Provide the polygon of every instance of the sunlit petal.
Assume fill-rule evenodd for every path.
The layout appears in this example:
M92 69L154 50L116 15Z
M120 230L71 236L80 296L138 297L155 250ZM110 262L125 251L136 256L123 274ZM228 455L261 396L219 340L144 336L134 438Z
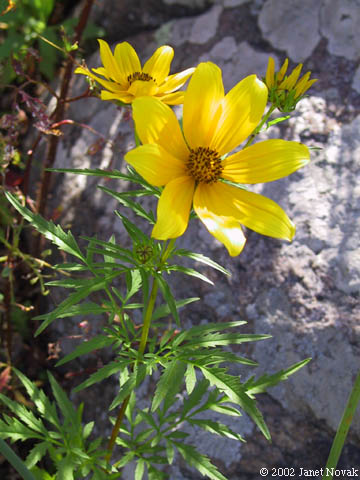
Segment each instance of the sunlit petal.
M161 240L178 237L183 234L187 227L191 208L195 183L193 179L187 176L183 176L173 180L167 184L163 191L159 200L157 211L157 221L152 232L152 237Z
M132 102L134 98L133 96L128 94L126 91L122 92L119 92L115 93L104 90L102 90L101 93L101 99L104 100L118 100L122 102L127 104Z
M223 166L222 177L228 180L239 183L248 184L260 183L273 181L291 174L308 163L310 159L310 154L308 148L304 145L298 142L276 139L272 139L257 143L226 158L222 164Z
M141 66L140 61L136 52L130 44L126 42L122 42L115 47L114 56L119 68L123 75L124 80L127 81L128 76L136 72L141 72Z
M123 91L124 87L112 81L106 80L103 79L98 77L91 72L85 68L81 67L78 67L75 71L74 73L79 74L83 74L92 78L99 83L104 87L110 91L115 92Z
M104 67L100 67L96 68L92 68L92 71L97 74L101 75L108 79L110 78L109 75L109 74Z
M137 172L149 183L155 186L161 186L165 185L172 180L186 174L183 162L174 157L159 145L153 144L147 144L138 147L130 151L124 157L127 162L134 167Z
M128 92L134 96L134 97L151 96L156 95L158 88L156 84L152 81L149 81L135 80L128 89Z
M177 91L179 92L175 92L166 94L159 94L158 92L157 98L161 99L162 102L168 105L178 105L183 104L184 98L184 92L182 91Z
M242 230L240 221L231 216L221 215L217 214L217 198L212 195L212 185L200 184L196 189L194 196L194 209L201 220L212 235L219 241L224 244L231 256L235 256L240 254L245 244L246 240Z
M154 53L151 57L145 64L143 68L143 72L147 73L156 80L157 85L162 84L165 79L169 74L170 70L170 66L174 55L173 49L169 46L160 46Z
M183 71L173 75L171 75L167 77L159 88L159 92L164 93L170 93L176 90L184 85L188 78L192 75L195 70L195 68L190 68Z
M224 91L222 81L221 69L211 62L199 64L194 73L190 81L184 97L183 118L183 125L185 138L191 148L196 148L200 146L209 146L221 114L221 103L224 97Z
M124 83L124 77L123 73L120 69L118 64L115 59L107 42L101 39L98 39L100 46L100 56L105 69L107 71L107 75L115 81L119 83Z
M268 65L266 73L266 79L265 77L266 82L266 86L267 85L269 89L273 87L274 83L275 69L275 63L273 58L271 57L269 57Z
M244 79L231 89L224 99L221 117L218 123L216 131L209 146L217 151L221 156L232 151L236 147L240 145L254 130L260 122L266 106L268 95L267 87L254 74Z
M133 101L133 116L135 123L137 133L140 139L143 144L156 143L161 146L175 157L186 161L189 154L189 151L186 145L177 119L172 109L157 99L148 97L143 97Z

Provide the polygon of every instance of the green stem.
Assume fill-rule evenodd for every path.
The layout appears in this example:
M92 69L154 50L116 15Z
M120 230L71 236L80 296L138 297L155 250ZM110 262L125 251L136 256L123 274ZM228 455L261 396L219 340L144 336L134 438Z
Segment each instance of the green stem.
M252 143L255 138L259 133L264 124L266 123L270 116L276 108L276 106L272 105L271 105L268 111L263 118L259 124L249 138L247 142L243 148L245 149L247 147Z
M155 276L153 282L145 314L139 348L138 347L139 357L144 353L146 346L151 323L152 316L157 296L158 288L158 281ZM121 406L114 426L111 435L107 448L108 452L106 458L107 463L109 463L122 422L130 397L129 395L124 400ZM171 252L175 243L176 239L171 239L162 254L157 270L161 271Z
M354 416L358 404L360 400L360 372L359 370L354 384L342 417L335 436L330 452L322 479L323 480L331 480L333 477L331 469L335 469L337 465L346 437Z

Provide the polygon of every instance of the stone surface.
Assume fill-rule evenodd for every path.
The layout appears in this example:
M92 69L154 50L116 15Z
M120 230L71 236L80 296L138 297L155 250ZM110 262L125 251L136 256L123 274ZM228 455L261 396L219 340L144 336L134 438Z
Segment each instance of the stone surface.
M320 27L321 33L328 39L328 49L330 53L344 57L351 60L355 60L360 58L360 39L358 30L358 26L360 22L360 0L323 0L320 12Z
M222 9L220 5L216 5L207 12L198 17L193 24L190 35L190 42L196 44L205 44L212 38L216 35L216 31L218 26L219 19Z
M359 229L360 112L359 65L347 53L335 53L333 43L338 33L339 24L324 25L325 12L331 2L337 13L360 2L267 1L235 2L224 0L202 15L179 19L163 24L160 30L127 38L136 48L142 58L147 58L161 41L175 46L174 68L182 69L210 59L223 69L225 89L230 89L244 76L255 72L260 78L265 74L269 53L281 63L285 51L294 62L306 59L305 69L311 69L319 80L300 103L289 121L276 125L260 135L258 139L277 138L299 141L313 147L310 165L287 178L251 188L278 202L296 223L297 231L292 245L247 231L247 246L238 258L230 258L225 249L198 221L191 221L187 231L178 241L179 245L208 255L231 271L231 279L198 265L199 269L211 276L216 287L179 276L170 279L177 298L200 296L202 301L187 307L181 317L185 325L243 319L249 321L243 331L272 334L272 339L239 348L238 352L259 362L260 367L253 372L232 366L232 372L244 375L270 373L308 357L313 359L309 365L259 399L273 438L270 446L245 416L236 427L247 439L246 445L228 441L221 442L218 437L199 437L195 431L192 438L202 444L229 480L258 480L260 467L322 468L325 464L334 432L359 365L360 250ZM112 142L89 156L88 149L99 138L87 129L77 129L62 140L56 163L56 167L125 168L122 155L134 146L131 120L126 110L96 99L86 99L71 105L68 116L97 130ZM70 176L57 177L53 203L62 199L64 209L63 224L72 224L74 235L91 235L97 232L106 240L114 230L118 241L126 245L128 241L120 220L111 213L120 205L96 189L98 183L121 190L128 187L125 183ZM360 423L358 415L352 427L350 442L341 459L343 468L359 466ZM117 382L108 382L105 396L87 396L101 421ZM200 475L186 468L178 457L174 466L167 470L172 480L200 479ZM237 18L247 20L248 30L229 28ZM85 89L85 79L78 77L73 94L79 94ZM99 66L98 54L88 61L90 66ZM144 397L151 394L151 387L143 392ZM60 333L68 333L68 322ZM320 8L322 21L319 31Z
M310 0L288 0L285 2L282 0L267 0L262 9L258 18L259 26L264 36L274 47L286 51L288 56L295 62L301 62L310 56L313 51L320 40L319 31L319 13L321 2Z
M358 67L354 76L352 84L352 88L357 91L356 92L360 94L360 67Z

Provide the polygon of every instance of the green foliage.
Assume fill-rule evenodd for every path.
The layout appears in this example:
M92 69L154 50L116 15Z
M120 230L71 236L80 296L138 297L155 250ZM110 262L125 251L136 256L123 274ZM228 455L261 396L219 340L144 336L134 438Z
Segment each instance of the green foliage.
M11 63L11 56L16 60L26 60L29 70L31 70L31 63L35 64L35 59L31 59L28 54L30 47L38 49L40 57L39 67L40 73L50 80L54 78L54 74L61 55L75 48L68 40L73 34L78 19L67 19L56 25L49 25L49 21L55 5L55 0L15 0L15 7L1 17L4 32L4 36L0 46L0 60L3 82L8 84L15 79L16 75ZM84 31L84 39L98 37L103 35L103 31L90 23Z

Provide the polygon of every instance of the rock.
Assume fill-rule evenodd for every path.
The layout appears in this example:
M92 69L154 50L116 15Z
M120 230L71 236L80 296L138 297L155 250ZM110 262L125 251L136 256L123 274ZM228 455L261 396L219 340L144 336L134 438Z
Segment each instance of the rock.
M360 40L358 32L358 27L360 20L360 4L359 0L323 0L320 12L320 32L328 39L328 49L330 53L344 57L351 60L355 60L360 58Z
M360 67L358 67L354 76L352 84L352 88L358 92L360 95Z
M281 50L285 50L290 58L295 62L301 62L310 56L313 51L320 40L319 32L319 10L322 2L315 2L312 0L288 0L285 2L282 0L267 0L260 13L258 19L258 23L264 37L275 47Z
M190 42L196 44L206 44L210 39L216 35L216 31L218 26L219 18L222 11L222 6L216 5L207 12L201 15L197 18L193 24L190 35Z

